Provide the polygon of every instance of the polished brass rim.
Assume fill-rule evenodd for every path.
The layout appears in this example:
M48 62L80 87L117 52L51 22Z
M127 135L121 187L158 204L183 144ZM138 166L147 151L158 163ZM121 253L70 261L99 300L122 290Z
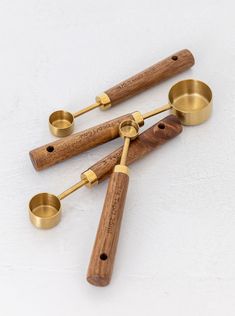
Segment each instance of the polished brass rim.
M177 116L180 120L183 125L197 125L202 123L207 120L210 116L212 111L212 92L208 85L201 81L192 79L187 79L189 80L184 80L177 83L170 89L168 96L169 102L165 105L144 114L143 115L144 120L151 117L163 112L167 110L171 110L173 114Z
M37 227L40 228L45 229L53 227L57 225L60 220L61 216L61 204L59 198L52 194L51 194L44 192L45 193L40 193L36 195L30 200L29 205L29 210L31 222Z
M127 137L131 139L135 139L138 135L139 129L139 125L133 120L126 120L122 122L121 122L119 126L119 133L122 138L123 138Z
M170 104L177 110L183 113L190 113L199 111L204 108L208 106L212 100L212 92L209 86L203 82L199 80L191 79L187 79L189 80L183 80L178 82L174 85L171 88L168 95L169 101ZM191 96L195 101L199 100L202 102L194 102L194 106L193 108L189 106L190 105L185 106L185 109L181 107L177 108L178 106L174 103L180 98L186 98ZM203 98L205 102L203 105Z

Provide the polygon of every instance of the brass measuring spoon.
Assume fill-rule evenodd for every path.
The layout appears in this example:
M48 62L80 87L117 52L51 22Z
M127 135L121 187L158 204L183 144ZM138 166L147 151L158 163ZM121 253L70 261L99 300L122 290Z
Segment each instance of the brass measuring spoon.
M172 114L176 115L180 120L183 125L197 125L202 123L208 119L211 113L212 107L212 94L211 90L208 85L201 81L192 79L188 79L179 82L172 86L169 92L168 97L168 104L159 108L146 113L142 115L142 119L144 120L151 117L163 112L167 110L171 110Z
M128 119L135 120L140 126L144 125L144 120L170 109L173 114L177 116L183 125L194 125L202 123L208 119L212 110L212 92L208 85L203 82L198 80L188 79L179 82L172 86L168 95L168 104L149 112L142 114L137 111L114 119L88 129L82 132L76 133L66 138L55 141L35 149L30 152L30 157L36 170L41 170L57 163L65 160L113 139L119 136L119 124L124 120Z
M111 279L112 272L119 236L122 218L129 181L129 169L126 165L127 158L130 141L136 138L138 135L139 126L135 121L131 120L121 122L119 130L121 138L124 138L124 144L120 164L116 165L110 178L104 203L103 209L100 220L95 242L89 264L87 276L87 281L93 285L100 286L104 286L108 285Z
M38 228L46 229L51 228L57 225L61 218L61 200L73 192L85 186L90 188L106 179L111 173L116 164L119 163L122 151L122 146L97 162L81 174L81 181L74 185L70 188L57 196L49 193L39 193L32 198L29 203L29 216L32 224ZM182 130L182 126L179 121L175 116L171 115L161 120L145 131L140 134L137 141L133 141L130 146L127 161L128 165L145 156L159 146L165 143L169 140L180 134Z
M56 196L56 195L44 192L45 193L40 193L32 197L29 203L29 214L32 224L38 228L44 229L48 229L53 227L57 225L60 221L61 217L61 203L60 201L81 187L88 183L85 179L79 182L67 190L60 194Z
M122 82L113 87L96 97L96 102L81 110L74 113L62 110L56 111L51 114L49 118L49 127L52 134L58 137L64 137L73 133L74 127L74 119L98 107L102 110L106 110L112 106L118 104L124 100L141 92L156 84L173 76L189 68L194 65L194 58L192 54L189 50L185 49L175 53L141 72Z

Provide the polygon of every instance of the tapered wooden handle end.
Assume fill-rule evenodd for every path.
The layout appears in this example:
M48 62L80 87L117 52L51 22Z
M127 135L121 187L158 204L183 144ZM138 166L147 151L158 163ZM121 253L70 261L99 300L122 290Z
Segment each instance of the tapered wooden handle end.
M109 276L111 275L103 275L97 274L99 275L92 274L91 275L87 275L87 279L88 283L90 283L92 285L102 287L109 285L111 277Z
M127 174L119 172L115 172L111 175L102 212L95 242L89 264L87 275L87 281L91 284L97 286L105 286L109 284L111 279L115 257L119 236L122 218L128 186L129 178Z
M193 66L195 62L194 57L188 49L184 49L175 53L155 64L141 72L116 85L105 92L108 95L112 105L118 104L118 103L139 93L146 90L152 86L157 84L182 72L188 69Z

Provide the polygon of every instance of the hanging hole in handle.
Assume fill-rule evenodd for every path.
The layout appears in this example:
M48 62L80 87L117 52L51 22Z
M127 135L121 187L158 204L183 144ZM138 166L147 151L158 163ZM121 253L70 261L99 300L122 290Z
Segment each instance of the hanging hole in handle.
M100 259L104 261L107 260L108 257L106 253L102 253L100 256Z
M175 61L178 60L178 56L175 55L170 58Z
M49 146L45 149L49 152L53 152L54 151L54 147L53 146Z
M163 129L165 129L165 124L163 123L159 123L158 126L158 128Z

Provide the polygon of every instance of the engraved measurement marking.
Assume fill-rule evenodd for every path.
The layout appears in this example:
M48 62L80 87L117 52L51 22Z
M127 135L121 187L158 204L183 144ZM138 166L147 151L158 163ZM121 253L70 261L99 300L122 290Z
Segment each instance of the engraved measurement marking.
M129 86L135 84L136 81L137 83L140 79L145 78L147 82L148 80L147 76L146 78L146 73L153 75L156 71L157 70L161 69L162 65L160 62L159 64L151 66L151 67L140 73L132 78L129 79L125 81L120 83L117 87L119 89L121 89ZM172 60L168 61L171 62L171 61Z
M122 188L120 187L119 187L116 189L117 195L113 201L111 207L111 215L105 228L106 229L108 234L112 234L113 232L113 228L115 221L116 223L118 211L119 207L118 208L122 192Z
M90 137L94 137L103 132L107 132L107 128L108 129L114 128L115 130L115 135L118 134L118 126L123 119L123 117L113 122L107 123L105 125L101 124L101 126L97 126L97 127L86 130L79 135L77 135L78 139L78 141L89 138ZM113 133L113 129L111 132Z

